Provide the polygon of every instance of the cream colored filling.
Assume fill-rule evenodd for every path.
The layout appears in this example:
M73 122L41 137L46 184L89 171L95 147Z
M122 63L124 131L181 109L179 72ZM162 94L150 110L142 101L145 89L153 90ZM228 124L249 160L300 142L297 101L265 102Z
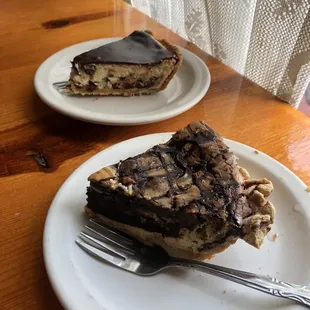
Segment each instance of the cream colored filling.
M152 78L157 77L158 79L154 86L148 87L151 89L160 87L172 72L174 68L176 60L174 59L171 59L163 61L157 65L153 66L139 65L130 65L122 64L124 65L104 64L94 64L95 70L93 77L77 67L78 73L71 73L71 81L75 84L82 88L88 86L90 81L95 84L98 89L114 89L113 85L120 83L120 78L126 78L126 83L133 83L141 78L144 81L150 80Z
M85 209L88 215L92 217L95 216L99 218L104 223L111 227L129 234L130 235L148 245L158 245L165 249L171 256L189 258L193 258L204 259L209 258L215 254L224 250L236 241L237 237L233 236L229 236L223 243L208 250L202 252L198 250L206 241L201 239L200 232L194 231L190 231L187 229L181 229L179 237L166 237L159 233L155 232L150 232L140 228L117 222L107 218L100 214L94 214L93 211L86 206Z

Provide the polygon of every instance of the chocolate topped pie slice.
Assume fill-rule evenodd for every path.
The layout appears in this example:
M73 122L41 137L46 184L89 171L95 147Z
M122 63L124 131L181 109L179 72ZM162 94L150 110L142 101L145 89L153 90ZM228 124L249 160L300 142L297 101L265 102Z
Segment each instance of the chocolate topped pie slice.
M178 49L174 46L164 40L156 40L150 31L136 31L123 39L107 44L81 54L77 56L73 59L71 73L69 83L71 91L76 94L87 95L119 95L126 96L148 94L154 93L165 89L169 82L177 71L181 64L183 58Z
M174 256L198 258L205 258L223 250L240 238L259 249L274 220L275 209L267 199L273 189L272 183L266 179L251 179L246 170L238 166L236 157L223 142L223 138L203 122L193 122L173 135L167 143L155 146L141 154L104 168L93 174L89 177L90 185L87 190L88 202L86 209L87 215L98 217L107 224L117 229L130 234L148 244L153 244L161 246Z

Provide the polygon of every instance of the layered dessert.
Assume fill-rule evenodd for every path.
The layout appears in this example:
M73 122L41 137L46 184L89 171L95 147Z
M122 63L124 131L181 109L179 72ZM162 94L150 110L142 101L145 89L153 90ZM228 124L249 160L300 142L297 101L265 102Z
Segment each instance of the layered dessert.
M75 94L86 95L112 95L129 96L136 95L151 94L165 89L168 84L177 71L181 64L183 59L177 47L173 46L165 40L156 40L150 31L135 31L127 37L120 40L99 47L76 56L73 60L69 83L70 91Z
M160 245L172 256L203 259L224 250L240 238L256 248L261 246L274 221L275 210L268 198L274 188L268 179L252 179L246 170L238 166L237 159L224 142L222 137L204 122L193 122L173 135L167 143L155 146L143 153L97 171L89 177L90 184L87 190L87 202L86 211L89 216L98 218L106 224L131 235L149 245Z

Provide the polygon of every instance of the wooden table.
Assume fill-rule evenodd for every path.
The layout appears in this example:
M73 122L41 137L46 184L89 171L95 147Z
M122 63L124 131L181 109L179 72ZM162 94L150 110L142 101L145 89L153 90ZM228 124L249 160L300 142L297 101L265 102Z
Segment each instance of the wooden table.
M310 186L310 118L277 99L267 92L173 33L120 0L111 1L97 0L78 1L56 0L52 1L12 0L1 3L0 24L0 56L1 84L0 99L1 104L0 123L1 158L0 163L1 182L0 233L0 309L5 310L33 309L54 310L62 309L51 288L45 271L42 254L42 234L46 215L50 204L57 190L68 176L82 163L100 150L128 138L152 133L177 130L193 120L204 120L226 137L247 144L268 154L282 163L298 175L306 184ZM89 124L74 120L55 112L40 101L34 90L33 77L40 63L52 54L65 47L80 42L104 37L123 36L136 29L152 29L158 37L165 38L194 52L202 58L209 67L212 77L211 87L202 101L188 112L172 119L149 125L126 127L111 127ZM49 167L38 166L38 156L41 152L46 159Z

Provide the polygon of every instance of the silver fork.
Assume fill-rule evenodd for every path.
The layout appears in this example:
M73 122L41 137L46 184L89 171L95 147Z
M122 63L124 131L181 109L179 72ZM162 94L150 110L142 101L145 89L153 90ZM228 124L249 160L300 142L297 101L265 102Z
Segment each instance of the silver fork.
M81 232L76 242L85 251L97 258L125 270L141 276L151 276L156 274L167 268L180 267L191 268L209 274L232 281L268 294L278 297L286 298L300 303L310 308L310 287L284 282L272 277L251 273L197 261L170 257L165 250L159 247L146 246L135 239L111 228L94 219L90 219L89 224L85 226L86 230Z
M61 82L57 82L53 83L54 88L60 92L62 93L66 93L68 90L69 83L66 81L59 81Z

